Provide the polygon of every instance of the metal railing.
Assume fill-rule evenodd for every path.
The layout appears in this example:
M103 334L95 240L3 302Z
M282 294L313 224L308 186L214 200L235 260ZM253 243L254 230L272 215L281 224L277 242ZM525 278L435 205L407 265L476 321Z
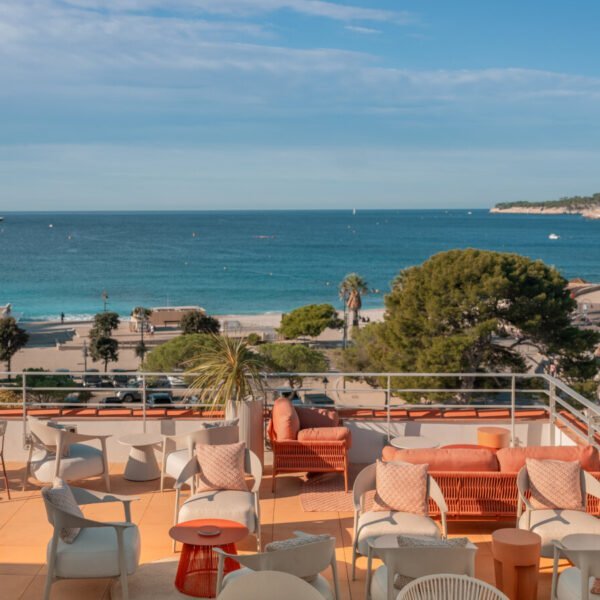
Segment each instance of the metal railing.
M549 418L551 443L555 443L555 426L560 425L580 437L587 437L588 442L597 445L595 435L600 432L600 406L581 395L559 379L546 374L526 373L398 373L323 372L319 373L263 373L264 396L268 403L283 391L298 396L297 401L308 405L321 406L333 405L340 410L369 410L379 413L384 412L389 437L395 409L408 411L437 410L441 412L463 408L476 409L504 408L510 412L511 443L516 440L515 427L518 409L537 409L545 411ZM28 411L37 408L92 408L97 409L130 408L140 410L145 432L149 408L167 408L208 409L214 405L200 402L192 390L187 389L188 377L182 372L130 372L21 371L0 373L0 407L10 405L21 407L24 437ZM431 381L440 381L471 382L471 387L448 386L431 388ZM60 378L61 385L38 385L40 376L45 379ZM169 401L162 404L157 394L168 394ZM86 395L91 396L80 403L75 394ZM429 386L414 385L419 380L430 382ZM362 396L367 402L355 402ZM491 382L497 387L484 387ZM295 381L294 388L288 384Z

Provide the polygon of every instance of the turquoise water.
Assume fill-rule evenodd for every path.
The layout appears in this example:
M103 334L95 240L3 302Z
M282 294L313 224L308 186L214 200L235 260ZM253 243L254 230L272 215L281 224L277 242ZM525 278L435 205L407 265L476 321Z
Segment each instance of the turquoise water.
M453 248L474 247L520 253L556 266L568 278L579 276L592 281L600 281L600 221L589 221L578 216L496 215L483 210L359 211L354 215L349 211L195 212L155 213L3 213L5 220L0 225L0 305L9 302L25 319L56 318L62 312L72 318L89 316L102 309L101 291L109 293L109 308L126 316L135 305L157 306L198 303L212 313L257 313L286 310L311 302L337 302L337 284L348 272L357 271L367 279L370 286L387 292L390 282L401 268L420 263L432 254ZM365 297L365 307L380 307L384 303L382 293ZM548 240L549 233L559 234L560 240Z

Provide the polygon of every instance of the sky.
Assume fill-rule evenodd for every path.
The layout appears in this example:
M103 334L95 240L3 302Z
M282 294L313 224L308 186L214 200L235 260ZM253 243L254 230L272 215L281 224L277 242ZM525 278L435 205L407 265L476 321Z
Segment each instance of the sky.
M501 201L542 200L600 192L600 65L597 46L598 0L495 1L457 0L362 0L341 2L309 0L0 0L0 211L29 210L388 208L485 208Z

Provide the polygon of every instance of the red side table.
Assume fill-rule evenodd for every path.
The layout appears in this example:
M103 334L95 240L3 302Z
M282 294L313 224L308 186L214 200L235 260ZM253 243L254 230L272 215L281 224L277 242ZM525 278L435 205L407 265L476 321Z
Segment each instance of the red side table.
M205 598L216 598L216 588L218 560L217 556L213 551L213 547L218 547L231 554L237 553L235 543L245 538L249 533L248 528L239 523L228 520L216 519L198 519L181 523L171 528L169 532L170 537L183 544L175 581L175 586L181 593L191 596ZM215 527L220 529L220 534L212 536L200 535L198 530L205 527ZM233 559L226 559L224 569L225 574L240 568L239 564Z

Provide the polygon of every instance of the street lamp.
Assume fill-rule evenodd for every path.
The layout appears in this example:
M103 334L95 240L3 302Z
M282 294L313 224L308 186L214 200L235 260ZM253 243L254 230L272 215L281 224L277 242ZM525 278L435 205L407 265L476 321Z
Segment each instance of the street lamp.
M109 297L109 296L106 290L103 290L102 294L101 295L103 302L104 308L104 312L108 311L107 310L107 304Z

